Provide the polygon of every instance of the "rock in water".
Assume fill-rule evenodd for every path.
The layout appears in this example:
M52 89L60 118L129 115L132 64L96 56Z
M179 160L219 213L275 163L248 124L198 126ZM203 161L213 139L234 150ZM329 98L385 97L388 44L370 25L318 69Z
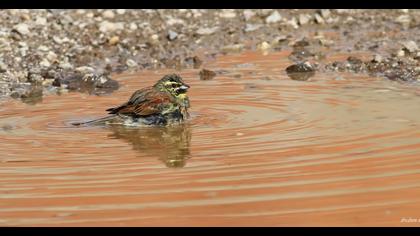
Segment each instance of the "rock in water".
M308 62L304 62L306 63L298 63L290 66L286 68L286 71L289 77L294 80L305 81L309 79L311 77L315 75L315 70L313 66Z

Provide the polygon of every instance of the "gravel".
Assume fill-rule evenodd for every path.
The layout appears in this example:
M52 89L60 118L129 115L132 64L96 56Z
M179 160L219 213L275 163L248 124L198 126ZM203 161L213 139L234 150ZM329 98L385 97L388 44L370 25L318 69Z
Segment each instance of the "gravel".
M77 91L100 95L111 92L118 88L118 84L111 78L114 74L126 71L166 68L174 69L191 68L201 69L202 63L221 53L237 53L246 50L258 50L269 51L292 50L290 59L295 65L310 60L320 63L320 71L349 71L357 73L367 73L392 79L408 81L419 80L419 53L418 46L420 35L418 28L420 21L420 11L416 10L403 11L399 10L309 10L278 9L214 10L129 10L121 9L93 10L89 9L69 10L41 10L12 9L0 11L0 98L12 97L27 102L36 102L42 100L42 96L49 93L62 93L68 91ZM355 51L363 51L380 56L381 60L362 61L359 65L347 60L334 62L324 61L331 55L338 53L350 53ZM307 40L307 46L295 46L296 42ZM205 52L198 56L198 49Z

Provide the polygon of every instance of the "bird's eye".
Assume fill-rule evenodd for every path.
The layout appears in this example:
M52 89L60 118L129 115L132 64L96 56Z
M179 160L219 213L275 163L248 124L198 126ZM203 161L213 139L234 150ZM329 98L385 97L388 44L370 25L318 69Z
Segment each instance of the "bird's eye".
M172 84L172 88L175 88L179 86L176 84Z

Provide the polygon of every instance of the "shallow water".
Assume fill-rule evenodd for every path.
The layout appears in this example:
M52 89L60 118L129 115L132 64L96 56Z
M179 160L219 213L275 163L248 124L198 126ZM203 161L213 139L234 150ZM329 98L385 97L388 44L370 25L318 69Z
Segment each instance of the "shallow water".
M137 226L184 225L206 226L221 225L246 226L271 226L386 225L418 226L419 222L404 222L408 220L420 218L420 139L419 86L414 84L400 84L382 79L350 74L317 74L308 81L294 81L289 79L284 70L290 63L286 52L266 55L251 53L223 56L204 66L220 73L211 81L198 80L198 70L185 70L178 72L191 87L191 119L186 125L163 128L73 127L69 123L103 117L106 109L124 102L135 90L152 84L164 75L173 71L149 71L115 77L124 86L114 94L99 97L76 93L45 97L41 103L29 105L14 101L2 102L0 109L0 225L37 225L60 226L92 225Z

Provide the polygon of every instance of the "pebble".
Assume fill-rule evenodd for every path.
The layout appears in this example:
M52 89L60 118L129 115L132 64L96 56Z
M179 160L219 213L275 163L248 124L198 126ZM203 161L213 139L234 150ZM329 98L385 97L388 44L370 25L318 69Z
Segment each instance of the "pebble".
M122 15L126 13L126 10L124 9L117 9L116 12L117 14Z
M123 30L124 28L124 24L122 22L116 23L111 22L107 21L102 21L99 25L99 30L104 33L117 31L118 30Z
M203 69L199 72L200 80L211 80L216 76L216 72L210 70L204 69Z
M324 24L325 22L321 15L320 16L317 12L314 16L315 18L315 22L319 24Z
M114 45L118 44L120 40L119 36L114 36L110 38L108 42L110 45Z
M68 69L69 70L73 68L73 65L67 62L60 62L59 65L60 68L64 69Z
M77 67L75 70L84 74L90 73L94 73L95 69L94 71L94 68L86 66L80 66L82 67Z
M402 24L409 24L411 21L411 19L409 15L401 15L395 19L396 22Z
M51 64L45 57L40 63L39 65L43 67L50 67L51 65Z
M300 13L299 18L298 20L300 25L304 25L308 23L310 20L310 16L309 16L306 14L301 14Z
M219 14L219 17L224 18L230 19L231 18L235 18L236 16L236 14L234 10L230 9L224 9L226 10L222 10Z
M292 17L291 19L287 21L287 24L291 26L295 29L298 29L299 27L298 23L295 17Z
M256 15L256 13L254 11L250 10L244 10L243 14L246 21L248 21Z
M0 73L3 73L7 71L8 67L4 62L0 61Z
M53 36L53 41L58 44L60 44L65 43L70 41L67 37L63 38L61 38L57 36Z
M262 27L262 24L246 24L245 28L245 32L251 32L256 30Z
M217 27L207 28L199 28L196 32L197 34L202 35L210 35L215 33L219 28L220 27L215 26Z
M137 67L138 66L137 62L133 61L135 60L129 59L126 61L126 65L129 67Z
M110 19L113 19L115 16L114 12L111 10L106 10L102 13L102 17Z
M47 24L47 19L43 17L37 17L35 21L36 26L37 25L39 25L43 26Z
M28 25L24 23L19 23L21 24L18 24L14 26L14 30L16 30L19 34L24 35L26 35L30 33L30 31Z
M47 46L41 45L36 49L39 51L46 52L50 50Z
M134 31L138 29L138 27L136 23L132 22L131 24L130 22L129 29L133 31Z
M405 55L405 54L404 50L399 50L397 53L397 57L404 57Z
M417 44L413 41L406 41L408 42L403 42L402 44L404 47L408 52L413 53L419 50Z
M49 51L46 57L46 59L52 62L56 61L57 59L57 54L52 51Z
M306 63L298 63L290 66L286 68L287 75L292 79L295 80L303 81L307 80L311 77L315 75L315 70L313 66L308 62L304 62Z
M259 44L257 48L260 50L265 51L269 50L271 47L271 45L267 42L266 41L262 42L261 44Z
M171 30L169 30L168 33L168 39L171 41L175 40L178 36L178 33L175 32Z
M376 54L373 59L374 62L381 63L383 59L381 55L377 54Z
M223 47L221 50L226 53L231 52L237 52L241 51L244 47L244 44L231 44L233 45L228 45Z
M274 11L273 13L268 16L265 20L265 22L269 24L271 23L275 23L279 22L282 18L279 12L278 11Z
M38 74L29 74L27 81L31 83L34 83L38 84L42 83L43 79L44 80L42 76Z
M321 11L320 12L322 17L324 18L328 18L330 16L331 12L329 9L321 9Z
M166 21L166 24L170 25L168 26L177 25L185 25L185 21L181 19L175 18L170 18L170 19Z

